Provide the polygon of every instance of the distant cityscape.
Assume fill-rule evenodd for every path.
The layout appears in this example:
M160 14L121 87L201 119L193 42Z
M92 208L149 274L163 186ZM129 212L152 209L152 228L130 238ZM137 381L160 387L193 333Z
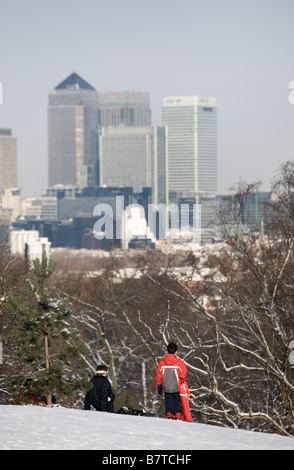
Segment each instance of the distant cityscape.
M25 253L32 258L39 255L41 245L46 244L49 252L52 247L65 247L110 250L117 247L128 249L153 249L167 240L169 227L168 216L177 205L188 209L188 219L193 226L193 207L201 204L201 243L211 243L217 241L220 222L219 215L221 208L227 204L228 194L218 194L217 121L217 101L216 97L190 96L168 96L162 98L162 125L153 125L148 92L138 91L97 92L94 87L76 73L72 73L49 93L48 108L48 186L38 198L23 198L18 185L17 138L10 129L0 129L0 206L1 226L9 235L11 252ZM116 224L116 197L123 197L125 209L129 208L123 221L122 236L110 238L95 235L94 225L97 220L93 211L97 205L106 205L112 209L114 214L113 224ZM167 211L167 231L163 238L155 229L151 233L148 221L148 207L151 203L155 208L165 207ZM256 222L261 224L264 201L270 200L270 193L254 194L248 204ZM135 209L143 206L143 212Z

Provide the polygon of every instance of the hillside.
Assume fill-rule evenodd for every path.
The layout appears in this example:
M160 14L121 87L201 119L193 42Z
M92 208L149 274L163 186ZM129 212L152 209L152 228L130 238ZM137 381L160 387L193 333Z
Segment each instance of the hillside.
M175 421L159 418L111 414L58 407L52 408L33 406L19 406L1 405L0 410L0 450L122 450L172 451L183 450L294 450L294 438L242 430L223 428L203 424Z

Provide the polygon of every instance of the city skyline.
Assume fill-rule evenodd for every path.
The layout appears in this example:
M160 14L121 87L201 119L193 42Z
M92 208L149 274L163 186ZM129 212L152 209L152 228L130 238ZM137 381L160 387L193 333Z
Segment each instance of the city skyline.
M48 118L48 138L49 188L58 185L69 185L83 188L98 186L107 186L132 187L135 192L141 192L144 187L152 187L152 201L157 204L166 203L184 192L217 192L217 101L215 97L181 96L162 98L162 114L163 126L152 126L149 93L138 91L100 92L74 71L49 93Z
M162 125L161 105L163 96L191 95L214 96L218 99L218 190L225 191L241 178L251 181L262 180L267 191L282 162L293 159L294 136L293 132L294 108L289 101L289 84L294 78L294 68L290 58L294 43L292 20L294 16L294 1L258 0L249 4L245 1L185 0L179 3L172 0L150 1L147 6L131 0L102 2L71 2L71 9L67 8L66 2L53 1L48 5L32 0L2 3L0 39L2 45L0 79L1 85L0 128L10 128L18 141L19 183L24 197L39 196L47 185L48 178L47 131L47 97L55 85L74 70L83 77L98 91L140 90L149 93L152 113L152 124Z

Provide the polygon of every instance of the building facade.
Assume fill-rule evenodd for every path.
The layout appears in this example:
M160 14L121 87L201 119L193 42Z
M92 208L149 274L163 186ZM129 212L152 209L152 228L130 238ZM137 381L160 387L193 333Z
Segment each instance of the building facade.
M17 150L17 138L12 136L12 131L9 129L0 129L0 203L5 190L5 189L12 188L16 188L18 185L18 173Z
M121 91L117 92L99 92L98 95L99 104L98 117L98 123L100 127L117 126L147 126L151 125L151 114L149 93L145 92L127 91Z
M145 186L152 188L152 202L155 204L161 203L166 204L167 200L167 154L166 131L165 127L161 126L135 127L120 126L116 127L102 127L99 139L99 162L100 186L107 186L132 187L135 192L141 192Z
M2 197L2 209L8 213L10 218L14 219L21 215L22 215L21 200L21 190L18 188L8 188L4 190Z
M187 96L163 97L162 112L162 116L163 124L168 128L168 188L170 192L181 193L184 191L196 191L217 192L217 102L215 98L211 97Z
M59 184L66 184L75 185L81 187L89 187L97 184L97 168L98 164L97 145L98 107L98 96L96 90L78 75L74 73L53 89L49 96L48 119L48 152L49 174L49 187Z

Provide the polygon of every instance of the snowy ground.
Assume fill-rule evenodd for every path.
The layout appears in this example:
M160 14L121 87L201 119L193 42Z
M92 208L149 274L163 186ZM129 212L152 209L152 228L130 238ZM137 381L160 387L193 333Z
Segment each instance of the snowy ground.
M294 450L294 438L285 437L276 435L224 428L194 423L189 423L158 418L113 414L56 407L50 408L34 406L2 406L0 408L0 450L7 450L127 450L170 450L174 451L183 450Z

